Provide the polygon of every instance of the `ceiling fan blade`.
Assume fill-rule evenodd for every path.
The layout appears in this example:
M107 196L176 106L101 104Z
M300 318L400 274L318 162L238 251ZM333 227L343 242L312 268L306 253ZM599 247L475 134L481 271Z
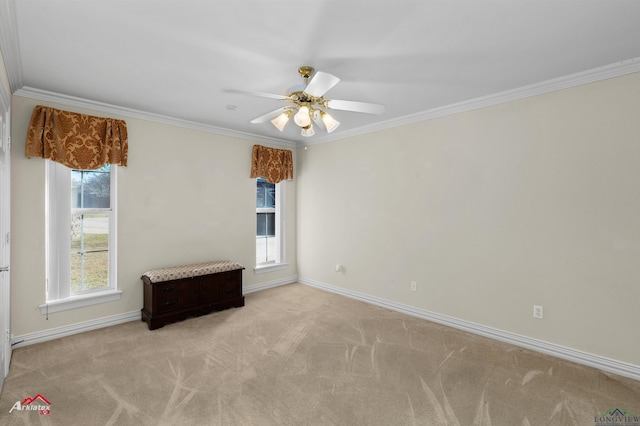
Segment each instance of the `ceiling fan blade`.
M331 74L320 71L317 71L312 78L305 89L304 92L314 97L319 97L323 96L326 92L336 85L340 80L339 78Z
M271 120L276 117L283 112L288 109L290 109L290 107L282 107L254 119L249 122L253 124L258 124L267 122Z
M380 115L384 113L386 109L385 109L384 105L361 102L354 101L340 100L327 100L326 103L327 107L331 109L341 110Z
M249 91L234 89L226 89L225 92L249 95L280 100L288 100L291 98L287 96L265 93L259 92Z

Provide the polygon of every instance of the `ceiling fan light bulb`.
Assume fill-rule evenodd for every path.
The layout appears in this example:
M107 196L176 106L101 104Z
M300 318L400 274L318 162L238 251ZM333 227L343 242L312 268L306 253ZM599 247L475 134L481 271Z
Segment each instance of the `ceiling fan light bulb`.
M314 135L315 133L311 124L309 124L309 125L302 128L301 135L305 137L309 137Z
M322 111L321 114L322 121L324 124L328 133L330 133L334 131L340 124L340 122L336 120L326 112Z
M294 118L294 122L299 126L303 128L310 125L311 124L311 120L309 108L306 106L301 106L298 111L295 115Z
M271 122L281 133L290 118L291 114L291 111L286 111L279 115L275 118L271 120Z

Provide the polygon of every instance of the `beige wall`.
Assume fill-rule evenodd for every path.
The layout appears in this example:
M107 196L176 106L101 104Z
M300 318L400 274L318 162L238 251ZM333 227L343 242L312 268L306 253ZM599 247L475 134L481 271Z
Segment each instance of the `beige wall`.
M298 152L298 271L302 280L308 279L358 292L640 366L639 310L640 294L640 74L635 74L339 141L311 146ZM533 304L544 305L544 320L532 318ZM336 263L344 264L345 274L335 274ZM417 281L418 292L410 292L410 281Z
M291 265L285 270L258 275L254 275L255 255L255 180L249 178L251 152L254 142L184 128L124 117L127 122L129 134L129 166L118 170L118 286L123 292L122 300L49 315L49 321L36 308L45 301L45 161L37 158L27 159L24 154L27 127L34 105L40 104L82 113L105 116L101 113L12 96L12 134L13 138L12 161L12 333L17 336L142 309L142 287L140 277L146 270L160 267L225 259L237 261L245 266L244 287L296 277L295 206L296 181L287 181L287 259Z

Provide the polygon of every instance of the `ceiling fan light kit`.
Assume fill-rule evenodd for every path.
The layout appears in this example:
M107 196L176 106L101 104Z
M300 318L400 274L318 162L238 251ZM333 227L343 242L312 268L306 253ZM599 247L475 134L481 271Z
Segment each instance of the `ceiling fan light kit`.
M328 134L332 132L341 124L325 110L331 109L374 114L383 114L385 110L383 105L352 101L323 99L324 94L338 83L341 79L328 73L317 71L309 81L314 71L313 67L303 66L298 68L298 72L304 80L304 85L295 86L290 88L286 96L232 89L227 92L246 94L280 100L287 102L289 105L270 112L251 121L251 123L258 124L270 121L281 133L292 116L295 124L300 127L302 136L309 137L314 135L313 123L324 125Z
M288 109L279 115L275 118L271 120L271 123L281 132L283 131L285 126L290 118L292 114L292 110Z
M299 107L297 114L295 114L294 119L295 124L302 128L309 126L311 122L310 110L308 106L304 105Z
M312 125L310 124L307 126L302 128L301 135L307 137L313 136L315 133Z
M320 111L321 118L323 123L324 124L327 131L329 133L333 132L340 124L340 122L334 119L334 118L324 111Z

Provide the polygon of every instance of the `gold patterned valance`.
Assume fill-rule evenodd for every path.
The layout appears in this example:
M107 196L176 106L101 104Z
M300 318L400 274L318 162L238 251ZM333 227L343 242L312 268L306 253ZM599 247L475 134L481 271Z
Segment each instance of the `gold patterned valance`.
M107 164L127 165L128 150L127 129L125 121L108 118L104 118L75 113L42 106L36 106L33 111L26 141L26 157L39 157L52 160L73 169L86 170L91 170L99 168Z
M274 184L284 180L293 180L293 158L291 150L286 150L271 148L259 145L253 145L251 172L250 178L262 178Z

